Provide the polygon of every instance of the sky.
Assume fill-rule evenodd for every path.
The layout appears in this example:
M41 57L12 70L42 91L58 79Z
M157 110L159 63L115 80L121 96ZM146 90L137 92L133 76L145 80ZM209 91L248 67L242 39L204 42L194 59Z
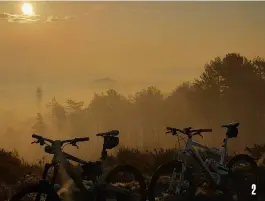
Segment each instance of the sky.
M116 80L117 84L122 92L131 92L151 85L155 85L165 91L170 91L183 81L192 80L198 77L203 70L204 64L218 56L224 57L226 53L237 52L249 58L258 56L265 57L265 2L31 2L36 16L30 17L21 15L21 7L23 2L0 2L0 92L2 96L0 103L3 105L13 103L12 108L31 107L35 99L35 89L39 86L43 87L46 100L55 96L64 99L68 98L88 100L94 90L90 85L94 80L107 77Z

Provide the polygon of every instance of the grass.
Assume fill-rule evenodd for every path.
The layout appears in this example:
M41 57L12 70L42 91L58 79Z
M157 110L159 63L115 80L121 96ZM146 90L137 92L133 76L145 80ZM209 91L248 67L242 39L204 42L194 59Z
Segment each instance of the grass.
M17 189L19 187L24 185L24 183L35 182L39 177L39 176L43 170L42 165L40 164L30 164L23 160L23 158L20 158L18 154L15 150L13 152L9 152L2 149L0 149L0 162L1 160L0 167L0 200L6 200L9 198L13 191L13 189Z
M0 149L0 200L7 200L14 191L27 183L37 182L40 177L43 170L43 166L44 160L40 160L34 164L30 164L25 161L20 157L16 151L10 152ZM158 149L142 151L132 148L120 147L115 155L110 156L107 160L107 164L109 167L118 164L129 164L135 166L142 174L149 179L157 167L164 163L168 162L173 159L176 152L176 150L172 149ZM252 148L248 148L252 154L254 153L260 156L262 151L264 154L264 151L261 146L255 146ZM265 170L264 166L260 168L260 176L261 184L265 185Z

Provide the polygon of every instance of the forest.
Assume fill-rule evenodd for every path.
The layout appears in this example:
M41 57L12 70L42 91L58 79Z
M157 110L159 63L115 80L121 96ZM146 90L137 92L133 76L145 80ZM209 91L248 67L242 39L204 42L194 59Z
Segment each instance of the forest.
M204 134L204 139L196 138L197 140L213 146L220 146L225 133L220 125L232 122L240 122L238 138L232 140L228 150L235 152L247 151L258 158L265 152L265 138L264 133L265 123L265 58L258 57L250 59L236 53L229 53L222 58L217 57L206 63L200 77L180 84L167 96L155 86L151 86L136 93L128 96L124 96L114 89L110 89L105 92L95 94L90 104L70 97L65 103L58 102L55 97L47 104L42 104L42 97L45 92L41 88L37 89L36 94L39 110L34 121L30 126L33 133L38 133L44 136L53 136L53 138L66 138L72 136L82 137L87 136L91 137L91 141L96 139L95 133L115 129L120 131L120 150L127 153L131 150L140 155L148 150L149 156L154 149L164 148L159 154L168 153L165 149L173 148L176 142L172 136L165 136L165 130L166 126L182 128L190 126L196 128L212 128L214 132ZM100 141L96 143L89 142L80 150L86 159L95 157L90 154L95 149L100 150ZM17 134L16 128L11 128L5 133L12 141ZM43 112L43 107L47 107L49 112ZM18 137L16 144L21 143ZM28 133L28 140L32 133ZM119 154L119 150L114 153Z
M183 83L166 96L156 86L151 86L127 97L112 89L100 94L95 94L93 99L89 104L78 100L70 99L63 103L57 102L55 97L47 106L51 112L47 114L38 113L33 127L33 131L44 135L50 133L58 133L62 136L82 136L112 129L116 129L120 130L121 136L121 143L125 146L147 149L152 148L166 148L174 146L172 138L163 136L166 126L173 126L181 128L190 126L195 127L213 128L213 133L205 135L205 142L215 144L222 140L224 130L221 129L221 125L230 122L240 122L240 133L236 144L241 151L246 145L252 145L259 142L265 142L264 134L265 108L265 59L258 57L250 60L245 57L235 53L231 53L222 58L218 57L205 64L204 69L200 77L188 82ZM38 88L37 95L41 103L42 90Z

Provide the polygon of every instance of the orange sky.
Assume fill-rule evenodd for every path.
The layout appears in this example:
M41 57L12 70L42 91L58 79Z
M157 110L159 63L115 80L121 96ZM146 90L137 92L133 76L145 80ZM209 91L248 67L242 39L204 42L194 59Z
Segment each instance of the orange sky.
M137 2L133 3L129 2L110 3L96 2L59 2L55 3L47 2L33 3L35 13L40 15L40 20L34 23L25 23L9 22L7 18L0 20L0 66L1 70L0 77L0 88L4 91L8 89L9 97L13 97L16 92L18 97L32 93L34 97L34 90L39 84L45 87L49 97L56 95L66 98L73 95L77 98L86 98L85 92L89 89L89 83L95 79L103 77L110 77L118 81L132 90L142 88L152 84L169 91L183 81L192 79L199 76L205 63L217 56L223 56L229 52L237 52L250 58L257 56L265 57L265 2ZM21 3L15 2L0 2L0 15L4 13L13 14L19 14ZM75 18L54 22L43 22L47 19L55 19L50 16L61 17L69 16Z

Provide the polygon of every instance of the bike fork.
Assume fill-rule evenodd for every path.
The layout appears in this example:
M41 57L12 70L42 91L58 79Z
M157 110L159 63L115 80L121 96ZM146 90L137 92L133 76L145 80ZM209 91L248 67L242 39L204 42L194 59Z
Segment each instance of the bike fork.
M184 180L184 175L186 171L186 166L183 162L182 165L180 177L180 180L178 184L175 188L175 190L174 187L173 183L176 179L176 174L177 176L176 169L177 168L174 168L170 182L169 189L170 191L174 190L176 192L174 193L179 194L181 189L180 187Z
M181 186L183 183L185 178L184 177L184 176L186 172L186 164L184 163L182 163L181 173L180 178L180 180L177 186L176 185L175 193L178 194L179 194L181 190Z
M173 188L173 182L175 181L176 177L176 168L174 168L172 174L170 181L169 190L170 192Z

